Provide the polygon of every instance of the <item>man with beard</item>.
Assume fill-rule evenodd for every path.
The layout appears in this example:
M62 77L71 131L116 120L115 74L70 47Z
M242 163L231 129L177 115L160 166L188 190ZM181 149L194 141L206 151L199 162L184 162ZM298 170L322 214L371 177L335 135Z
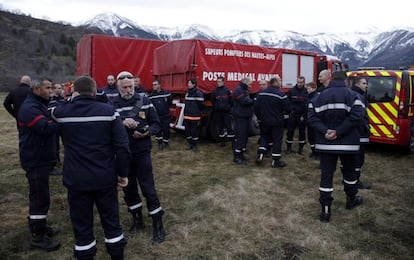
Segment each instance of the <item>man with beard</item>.
M120 95L113 101L114 106L121 116L124 125L128 133L129 141L129 145L132 157L129 167L129 185L123 189L125 194L124 199L128 207L128 210L132 217L133 223L129 231L133 233L144 228L144 223L142 213L142 201L138 193L138 183L141 189L142 195L146 198L146 202L149 216L153 219L153 236L152 240L155 245L164 241L165 235L162 219L164 212L162 208L155 188L151 156L151 149L152 147L151 136L159 132L161 128L157 112L147 96L142 95L135 93L133 75L127 71L121 71L117 77L117 82Z

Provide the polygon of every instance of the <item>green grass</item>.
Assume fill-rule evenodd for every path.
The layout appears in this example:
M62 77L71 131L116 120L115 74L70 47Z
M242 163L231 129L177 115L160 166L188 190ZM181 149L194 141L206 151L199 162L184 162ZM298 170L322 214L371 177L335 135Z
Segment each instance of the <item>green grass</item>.
M126 259L305 259L414 259L414 209L414 159L413 155L402 155L399 151L388 146L371 145L368 150L362 176L363 180L372 185L374 189L359 191L364 198L364 205L350 211L345 209L345 199L339 170L335 173L334 198L331 223L327 224L319 223L318 187L320 174L317 163L307 157L295 154L283 157L289 166L283 169L271 169L269 157L259 166L254 165L257 137L250 137L248 147L248 156L250 160L247 166L237 166L232 163L232 154L230 146L220 147L216 144L203 140L197 153L186 151L184 137L180 132L172 134L169 151L157 152L156 145L152 155L156 187L165 212L164 221L167 234L165 243L155 246L151 245L151 218L145 218L145 231L128 238ZM65 189L60 176L51 176L51 206L49 217L50 224L61 227L62 232L55 238L63 244L59 251L47 253L29 248L30 236L27 225L28 201L28 190L25 175L19 164L16 128L14 119L1 107L0 112L0 159L1 163L0 174L0 259L72 259L74 240L70 221ZM98 215L96 213L95 232L98 243L97 259L110 259L106 253ZM125 231L129 225L129 218L121 192L119 192L121 220ZM0 98L3 103L4 93Z

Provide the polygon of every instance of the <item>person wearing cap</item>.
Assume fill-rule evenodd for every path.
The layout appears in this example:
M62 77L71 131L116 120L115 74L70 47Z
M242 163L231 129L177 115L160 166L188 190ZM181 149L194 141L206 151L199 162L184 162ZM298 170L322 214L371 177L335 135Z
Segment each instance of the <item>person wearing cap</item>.
M58 231L47 225L47 216L50 205L49 178L49 173L56 164L57 160L56 155L56 140L58 129L58 125L51 120L47 107L49 99L52 94L52 85L51 80L44 78L39 81L33 80L33 85L32 92L29 92L26 99L22 104L17 115L17 119L19 136L19 148L20 162L22 167L25 171L29 186L29 211L28 222L30 231L32 235L31 247L49 251L57 250L61 245L56 241L51 239Z
M129 141L129 145L132 156L131 162L128 166L129 170L129 184L123 189L124 193L124 199L128 207L128 211L132 217L132 224L129 230L132 234L138 231L145 227L142 212L142 201L138 191L138 185L140 186L142 194L145 198L148 211L148 215L152 218L153 224L153 236L152 240L154 244L162 243L165 238L165 233L162 220L164 212L161 206L155 187L151 156L151 150L152 146L151 137L161 130L159 118L153 105L147 96L135 93L133 75L127 71L121 71L117 77L117 84L120 95L112 101L123 122L123 124L128 134Z

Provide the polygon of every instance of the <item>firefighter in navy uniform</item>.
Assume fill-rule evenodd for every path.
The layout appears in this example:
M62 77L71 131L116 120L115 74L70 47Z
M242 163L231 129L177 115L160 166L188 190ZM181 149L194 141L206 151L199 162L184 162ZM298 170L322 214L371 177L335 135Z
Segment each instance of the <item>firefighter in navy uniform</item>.
M312 128L308 125L307 124L307 128L308 142L311 149L311 152L309 156L315 160L319 160L319 156L317 152L315 150L315 143L314 132ZM317 84L314 82L310 82L306 84L306 88L309 94L308 103L319 95L319 92L317 92ZM307 122L307 116L308 118L307 111L306 110L305 117L305 122Z
M147 96L141 95L134 92L134 85L131 72L123 71L117 75L117 83L120 94L114 101L114 105L123 120L123 123L128 133L129 141L129 145L132 156L131 162L129 166L129 182L128 186L124 188L124 199L132 216L132 225L129 232L133 233L144 228L144 223L142 213L142 201L138 192L138 183L145 198L149 216L153 219L153 243L160 243L164 241L165 235L162 219L164 212L162 208L155 188L151 156L151 149L152 147L151 136L159 132L161 128L157 112Z
M305 130L305 115L306 107L308 100L308 93L305 87L305 79L302 75L297 79L297 84L286 93L291 103L292 110L289 116L288 124L287 129L287 137L286 142L287 146L286 153L288 154L292 153L292 148L294 132L297 127L299 132L299 137L298 144L299 142L298 154L303 155L303 150L305 143L306 139Z
M99 90L104 93L106 93L105 94L108 99L108 100L112 102L119 94L119 92L117 88L115 80L114 75L108 75L107 78L107 85L106 85Z
M320 157L321 177L319 189L320 195L319 200L322 211L320 215L320 221L325 222L330 222L333 187L333 175L336 167L338 156L342 164L342 169L344 190L346 194L346 209L351 209L361 204L363 200L361 196L357 196L358 191L357 186L357 177L355 171L355 157L359 150L359 133L358 128L363 117L364 110L361 102L356 93L346 87L345 82L346 77L342 71L338 71L333 74L332 80L326 88L315 98L311 100L308 106L308 124L314 129L315 137L315 150L320 153Z
M232 94L230 90L224 85L224 77L220 76L217 80L218 87L212 92L212 109L214 113L219 130L219 137L221 142L221 146L225 146L226 139L226 135L227 135L227 140L234 142L234 135L232 126L231 121L232 121L231 114L231 110L233 106ZM226 129L227 134L225 132Z
M159 150L163 150L163 149L168 147L169 143L170 133L170 120L169 109L172 103L172 96L169 92L162 89L161 85L159 80L154 80L152 84L153 86L153 91L150 93L149 98L156 109L159 119L160 119L161 129L157 134L156 132L156 138L158 145Z
M198 88L196 79L190 79L188 82L188 90L185 96L184 120L185 130L185 134L188 144L187 150L191 150L196 153L197 149L197 144L199 139L198 134L198 127L200 123L201 119L201 112L204 108L204 96L202 92Z
M283 167L287 165L281 160L281 150L283 137L284 121L284 113L290 112L290 104L288 98L280 89L280 85L281 81L280 77L275 77L270 80L270 86L260 91L257 95L254 107L254 111L261 125L261 135L256 163L260 163L263 159L267 149L269 141L273 142L272 153L272 167Z
M233 98L234 104L233 112L235 131L235 138L233 150L234 154L233 162L237 164L246 164L246 159L243 154L246 150L248 138L249 125L250 119L253 114L253 110L254 100L250 98L248 89L252 86L252 80L247 77L241 80L235 90L233 94Z
M56 155L56 138L58 130L58 125L50 119L50 114L47 108L48 101L52 93L52 85L50 80L46 79L39 81L33 80L33 87L22 104L16 117L18 125L19 139L19 151L21 166L25 170L27 179L29 184L29 211L28 222L30 231L32 235L31 247L48 251L57 250L61 245L57 242L50 238L56 233L52 228L47 225L47 215L50 205L49 178L49 173L56 164L57 160Z
M351 88L351 90L355 91L362 102L364 106L364 110L365 110L363 118L359 127L360 139L360 149L356 157L355 165L355 169L357 176L358 181L357 186L360 189L371 189L370 185L363 183L360 179L361 174L361 170L365 160L365 145L369 144L369 138L370 134L369 121L368 115L366 110L368 105L366 97L366 93L368 84L366 78L359 77L354 80L354 84Z
M126 243L120 223L117 184L122 188L128 184L128 170L125 166L129 164L130 156L126 133L118 114L112 105L104 103L95 98L96 90L96 82L88 76L82 76L75 80L73 98L64 104L52 109L52 117L60 124L65 151L63 175L63 183L67 188L71 222L72 222L75 239L75 245L74 254L77 259L93 259L97 251L94 233L94 203L98 210L105 237L106 250L113 260L122 260Z

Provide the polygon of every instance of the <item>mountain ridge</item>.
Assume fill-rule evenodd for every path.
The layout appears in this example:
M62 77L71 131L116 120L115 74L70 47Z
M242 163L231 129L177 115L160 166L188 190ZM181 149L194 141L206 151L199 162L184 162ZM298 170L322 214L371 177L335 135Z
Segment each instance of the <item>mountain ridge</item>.
M99 14L81 25L91 28L97 28L106 34L115 36L138 37L170 41L170 40L198 38L211 40L224 41L278 48L286 48L317 52L321 54L335 56L347 63L351 69L355 69L361 66L380 66L389 69L399 69L400 66L409 66L414 64L414 43L414 28L409 27L403 28L397 28L391 31L382 31L373 26L367 27L364 31L360 30L353 33L348 32L341 34L326 33L306 34L298 32L286 30L277 31L267 30L232 30L227 33L218 34L212 29L204 25L198 24L191 24L186 26L176 27L162 27L142 25L109 11L108 13ZM104 28L97 21L107 21ZM107 24L118 19L118 23ZM128 24L128 29L121 28ZM111 26L111 30L106 29ZM389 57L385 59L382 57Z

